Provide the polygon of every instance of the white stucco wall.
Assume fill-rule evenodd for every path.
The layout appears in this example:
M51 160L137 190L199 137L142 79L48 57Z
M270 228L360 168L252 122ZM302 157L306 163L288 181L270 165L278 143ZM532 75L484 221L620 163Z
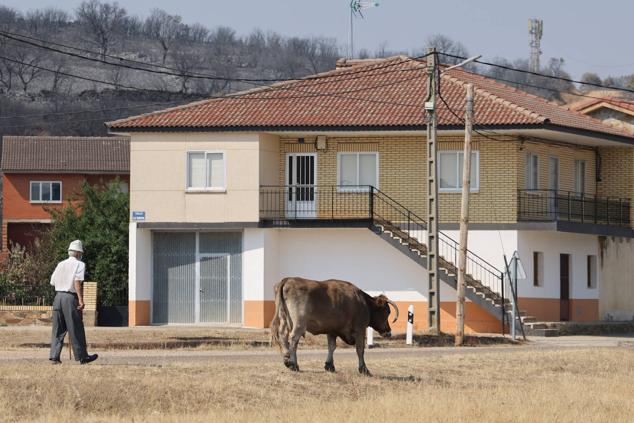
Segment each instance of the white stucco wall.
M587 255L593 255L597 256L597 265L599 260L599 248L598 237L594 235L578 234L549 231L518 231L518 251L527 276L526 280L519 281L518 288L520 297L537 298L560 298L560 254L571 254L570 275L571 279L570 292L570 299L598 299L601 282L600 272L597 272L597 288L587 288ZM534 251L543 252L543 286L533 287L533 255Z
M427 272L420 266L367 229L333 229L287 229L271 230L278 232L277 247L277 264L278 268L276 281L285 277L298 276L317 280L334 279L349 280L372 295L384 293L395 301L426 301ZM455 291L441 282L441 300L450 301L455 299ZM272 299L272 288L270 294Z
M517 247L518 231L514 230L470 230L468 233L468 249L473 252L499 270L500 272L504 270L504 256L505 252L509 259ZM454 240L459 241L460 234L458 230L442 230L442 232Z
M602 242L602 248L599 266L601 277L603 283L600 290L599 309L600 318L606 320L634 320L634 239L611 237L606 237Z
M150 230L143 229L139 229L136 222L130 222L129 227L129 301L151 300L152 291L152 282L151 278L152 272L152 239Z

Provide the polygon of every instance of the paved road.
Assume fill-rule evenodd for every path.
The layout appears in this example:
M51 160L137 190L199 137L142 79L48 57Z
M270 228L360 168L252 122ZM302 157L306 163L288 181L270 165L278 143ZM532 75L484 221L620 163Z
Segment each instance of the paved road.
M453 354L475 354L485 352L499 352L510 353L524 351L534 351L595 348L623 348L634 349L634 335L617 337L573 336L554 338L531 338L528 343L514 346L496 346L459 348L447 347L380 348L367 350L367 359L382 357L402 358ZM115 365L158 366L173 363L218 362L241 362L248 363L281 361L279 353L273 349L235 350L213 350L207 351L182 349L180 350L117 350L101 352L98 363L102 365ZM46 360L48 352L46 349L14 349L0 352L0 363L38 363ZM326 350L300 350L298 354L300 360L325 360ZM355 359L355 350L350 348L341 348L336 351L336 357L342 360ZM67 360L67 354L65 350L62 359Z

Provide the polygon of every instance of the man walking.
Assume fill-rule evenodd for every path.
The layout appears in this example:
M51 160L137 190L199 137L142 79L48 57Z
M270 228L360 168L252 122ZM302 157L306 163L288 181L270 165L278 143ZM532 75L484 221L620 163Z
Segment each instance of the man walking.
M81 260L83 253L83 246L80 240L71 241L68 251L69 258L58 264L49 282L55 287L56 293L53 304L52 327L52 340L49 360L54 364L61 364L60 356L66 332L69 332L75 359L82 364L90 363L98 358L98 354L88 355L86 347L86 342L82 316L82 312L84 308L83 293L83 285L85 269L85 265Z

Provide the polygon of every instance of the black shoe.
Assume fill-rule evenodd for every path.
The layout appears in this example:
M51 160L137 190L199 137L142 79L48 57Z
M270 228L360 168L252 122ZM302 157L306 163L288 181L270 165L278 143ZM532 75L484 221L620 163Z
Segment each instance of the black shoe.
M52 365L57 365L62 363L61 360L57 359L50 358L49 361L50 361Z
M81 365L90 363L94 361L98 358L98 354L91 354L93 355L89 355L85 358L80 360L80 363Z

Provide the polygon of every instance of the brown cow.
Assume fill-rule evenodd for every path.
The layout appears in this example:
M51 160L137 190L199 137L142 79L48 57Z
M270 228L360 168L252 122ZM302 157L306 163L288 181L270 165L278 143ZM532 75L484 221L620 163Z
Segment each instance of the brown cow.
M364 353L366 329L369 326L376 330L384 337L391 337L391 330L388 320L390 312L389 303L395 308L396 316L393 322L397 320L399 312L397 306L384 295L372 297L349 282L338 280L315 281L296 277L284 279L275 285L275 314L271 324L271 332L272 342L278 345L282 351L285 365L293 371L299 371L296 352L299 340L307 331L315 335L326 334L328 339L328 354L324 369L331 372L335 371L333 355L336 345L336 338L339 337L349 345L355 345L358 357L358 369L361 374L371 375L364 362Z

